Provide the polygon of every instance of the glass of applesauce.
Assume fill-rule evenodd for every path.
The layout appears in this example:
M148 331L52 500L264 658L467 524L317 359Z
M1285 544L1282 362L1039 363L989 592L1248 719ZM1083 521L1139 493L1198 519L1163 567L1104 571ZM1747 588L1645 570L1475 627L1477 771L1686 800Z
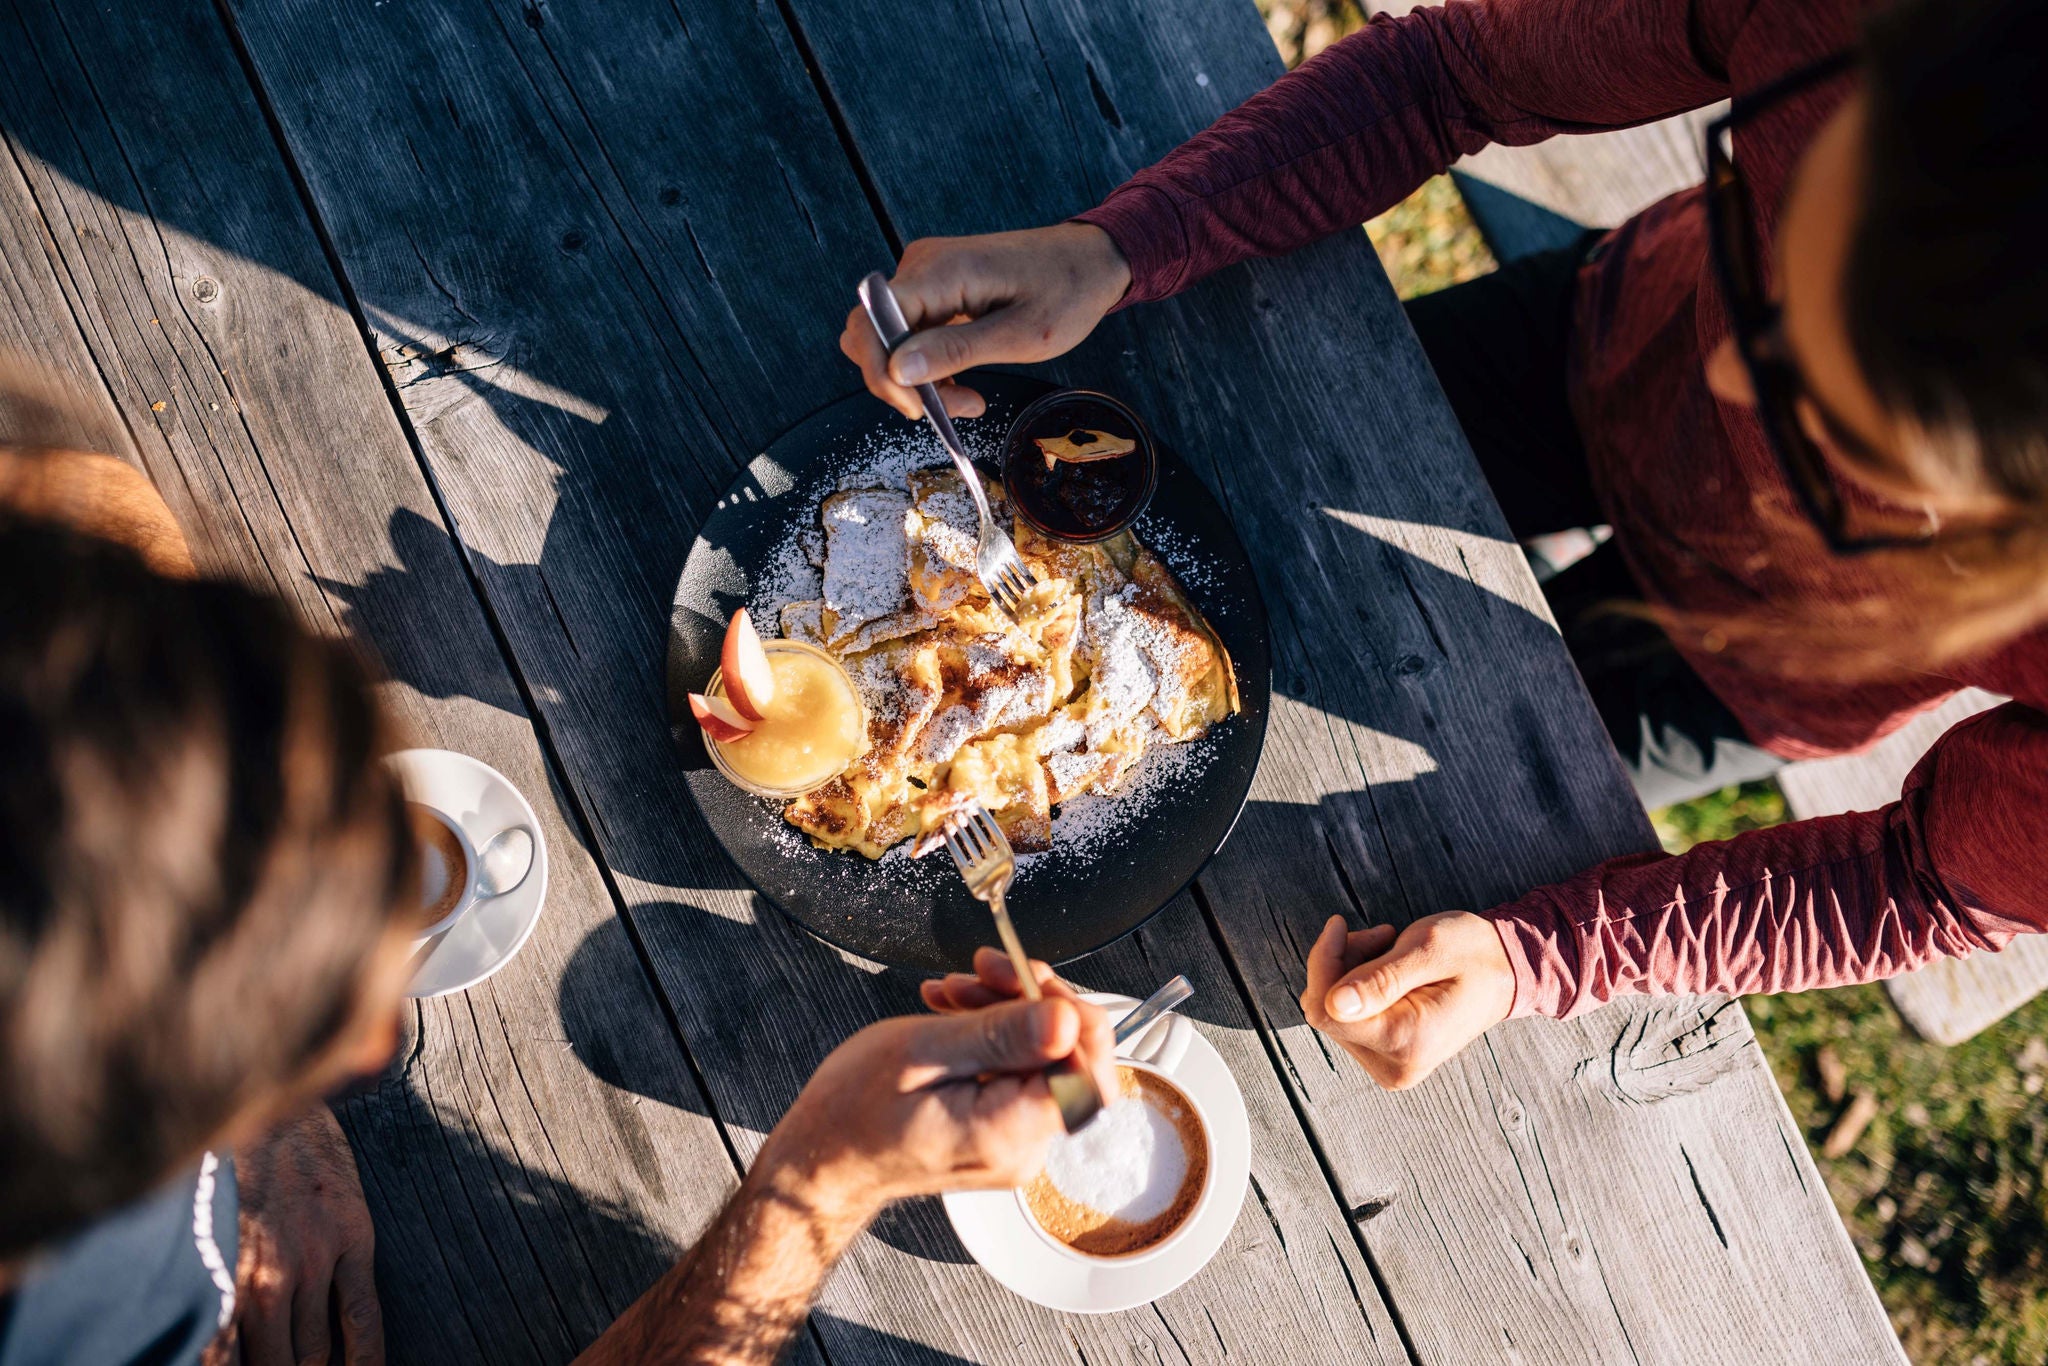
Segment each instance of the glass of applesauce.
M827 651L804 642L768 638L761 642L775 680L775 694L756 730L735 741L704 739L714 764L725 777L744 790L763 797L787 799L808 793L840 774L868 749L867 716L858 690L839 661ZM726 695L722 670L713 673L704 691L711 696Z

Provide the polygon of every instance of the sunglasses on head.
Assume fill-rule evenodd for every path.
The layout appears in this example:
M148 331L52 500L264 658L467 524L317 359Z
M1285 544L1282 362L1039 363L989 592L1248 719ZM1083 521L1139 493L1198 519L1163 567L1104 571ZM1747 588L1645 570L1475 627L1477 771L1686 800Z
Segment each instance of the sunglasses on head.
M1763 266L1766 247L1755 234L1752 197L1733 158L1733 131L1771 109L1852 70L1854 55L1843 51L1733 100L1728 111L1708 126L1705 139L1706 207L1713 264L1730 315L1732 336L1752 383L1758 416L1773 451L1802 508L1833 552L1848 555L1874 550L1926 545L1931 536L1861 536L1849 529L1847 504L1828 457L1809 435L1800 415L1802 403L1817 416L1833 444L1850 454L1880 465L1884 458L1857 437L1811 392L1785 338L1781 306L1769 294Z

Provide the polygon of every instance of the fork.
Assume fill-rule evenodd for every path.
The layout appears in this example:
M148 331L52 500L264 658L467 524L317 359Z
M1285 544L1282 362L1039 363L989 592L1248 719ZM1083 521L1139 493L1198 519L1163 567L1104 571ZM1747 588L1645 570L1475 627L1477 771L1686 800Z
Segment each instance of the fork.
M949 820L944 834L947 848L971 895L989 904L1003 945L1015 968L1026 1000L1036 1002L1043 996L1006 906L1005 897L1015 872L1014 855L1007 838L992 816L977 802L970 802ZM1067 1132L1074 1133L1087 1125L1103 1107L1104 1101L1092 1077L1070 1056L1051 1065L1045 1075Z
M1033 587L1036 579L1020 558L1012 540L995 521L979 473L960 440L934 382L915 385L926 418L949 453L976 506L979 524L977 539L977 575L995 606L1014 619L1023 598ZM861 302L887 354L892 354L912 333L886 278L879 272L870 272L857 287Z

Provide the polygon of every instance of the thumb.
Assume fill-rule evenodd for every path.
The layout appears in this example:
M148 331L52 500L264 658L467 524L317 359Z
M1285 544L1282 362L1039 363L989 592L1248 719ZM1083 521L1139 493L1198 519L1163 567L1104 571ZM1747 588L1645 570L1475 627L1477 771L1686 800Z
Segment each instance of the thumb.
M1045 359L1050 353L1042 333L1030 327L1015 307L1004 307L973 321L930 327L907 338L890 357L889 376L899 384L912 385L949 377L976 366L1005 363L1021 363Z
M1050 996L1038 1002L1013 1001L955 1015L934 1017L925 1022L926 1044L923 1061L942 1070L946 1078L970 1077L987 1073L1033 1072L1073 1052L1080 1036L1081 1016L1072 1001Z
M1325 996L1324 1007L1330 1017L1341 1022L1356 1022L1381 1014L1410 992L1439 978L1435 957L1421 944L1397 941L1388 953L1353 970L1331 986Z

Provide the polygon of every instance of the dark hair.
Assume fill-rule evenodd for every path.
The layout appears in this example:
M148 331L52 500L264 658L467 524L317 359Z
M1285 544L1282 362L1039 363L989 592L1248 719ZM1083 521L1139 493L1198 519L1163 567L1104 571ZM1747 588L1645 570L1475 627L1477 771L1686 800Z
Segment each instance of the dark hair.
M366 666L344 645L312 635L279 604L230 583L163 579L127 551L75 533L0 514L0 1261L9 1260L137 1197L193 1159L242 1110L286 1097L359 1014L368 963L402 902L413 866L401 795L378 760L390 744Z
M1863 200L1845 268L1844 295L1848 335L1860 368L1907 441L1951 471L1989 486L2017 505L2016 515L1990 530L1882 556L1910 592L1853 606L1806 641L1848 675L1932 668L2001 645L2048 620L2048 269L2040 254L2048 229L2048 7L2042 0L1911 0L1874 13L1863 36L1865 123Z
M1946 533L1927 546L1871 553L1862 563L1889 589L1849 602L1775 603L1737 614L1650 613L1673 630L1689 630L1711 650L1738 643L1731 656L1769 671L1850 681L1930 669L2004 644L2048 621L2048 265L2041 257L2048 221L2048 2L2042 0L1905 0L1876 11L1865 21L1859 56L1865 113L1861 200L1843 274L1844 322L1861 372L1916 454L2007 497L2016 513L1991 529Z
M2037 0L1925 0L1873 14L1865 29L1866 153L1863 207L1845 270L1846 313L1852 345L1869 383L1890 409L1967 471L1974 465L1997 490L2021 503L2048 504L2048 272L2041 257L2048 221L2048 5Z

